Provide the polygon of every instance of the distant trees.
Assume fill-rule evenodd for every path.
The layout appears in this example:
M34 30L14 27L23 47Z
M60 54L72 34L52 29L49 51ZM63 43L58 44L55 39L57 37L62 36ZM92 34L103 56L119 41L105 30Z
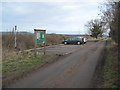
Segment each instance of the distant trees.
M89 31L91 36L96 38L97 40L98 36L102 36L102 35L104 31L102 27L102 22L98 19L94 19L96 20L92 20L88 22L85 26L87 27Z

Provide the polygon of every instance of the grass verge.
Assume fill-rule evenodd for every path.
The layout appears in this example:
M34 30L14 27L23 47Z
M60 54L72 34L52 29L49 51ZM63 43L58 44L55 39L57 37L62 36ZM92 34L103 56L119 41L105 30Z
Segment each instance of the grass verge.
M103 87L101 88L120 88L118 85L119 78L120 74L118 72L118 56L117 47L112 40L108 39L110 40L107 40L106 47L106 51L107 49L106 53L106 55L107 53L106 58L103 69L103 82L101 86Z
M96 42L100 40L98 39L89 39L86 41L91 42Z
M100 37L96 38L98 39L95 38L91 39L87 39L88 42L97 42L101 40L104 40L104 38Z
M30 72L38 68L39 68L45 64L52 61L53 58L49 58L51 57L55 57L55 55L53 54L47 54L45 55L41 53L39 53L35 56L34 57L34 53L28 52L24 52L19 54L14 56L13 56L8 60L3 61L2 64L2 75L3 73L2 77L3 81L2 79L3 87L4 87L14 81L20 78L21 77L25 76L26 75Z

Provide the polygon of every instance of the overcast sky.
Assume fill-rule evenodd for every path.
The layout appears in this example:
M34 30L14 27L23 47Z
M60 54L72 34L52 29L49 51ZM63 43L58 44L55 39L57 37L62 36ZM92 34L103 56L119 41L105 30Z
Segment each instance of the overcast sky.
M15 24L16 25L18 26L18 31L23 31L34 32L34 29L37 28L42 28L47 30L47 33L55 33L74 34L86 34L87 32L86 28L84 26L89 20L94 19L100 17L97 15L101 12L100 11L98 7L103 0L33 0L23 0L25 1L17 0L3 0L0 4L2 8L1 10L0 8L0 16L2 16L2 20L0 23L2 26L0 29L2 31L11 31Z

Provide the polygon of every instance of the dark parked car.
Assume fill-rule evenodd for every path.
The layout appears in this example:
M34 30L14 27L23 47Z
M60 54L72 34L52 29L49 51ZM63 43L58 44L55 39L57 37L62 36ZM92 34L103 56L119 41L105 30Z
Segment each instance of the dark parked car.
M62 42L62 43L66 45L67 44L76 44L80 45L81 44L85 44L86 42L86 38L80 37L73 37L68 39L67 39Z

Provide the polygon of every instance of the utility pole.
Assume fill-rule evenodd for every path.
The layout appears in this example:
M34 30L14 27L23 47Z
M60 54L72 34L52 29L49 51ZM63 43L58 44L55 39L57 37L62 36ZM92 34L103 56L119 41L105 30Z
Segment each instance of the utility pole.
M13 43L13 49L15 47L14 44L15 43L14 40L15 42L14 37L15 39L14 31L14 27L13 27L12 31L13 39L12 37Z
M15 38L14 39L15 41L14 46L16 50L17 47L16 38L16 34L17 26L15 26Z

